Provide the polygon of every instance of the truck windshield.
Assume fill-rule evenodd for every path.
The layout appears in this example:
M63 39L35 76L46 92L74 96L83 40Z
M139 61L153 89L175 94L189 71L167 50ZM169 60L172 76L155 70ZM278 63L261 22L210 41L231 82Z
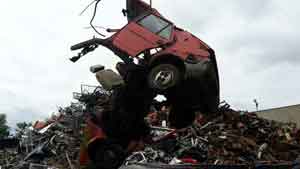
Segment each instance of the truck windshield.
M169 39L171 34L172 29L172 25L168 22L152 14L145 17L139 21L138 20L138 24L139 24L148 30L164 38Z

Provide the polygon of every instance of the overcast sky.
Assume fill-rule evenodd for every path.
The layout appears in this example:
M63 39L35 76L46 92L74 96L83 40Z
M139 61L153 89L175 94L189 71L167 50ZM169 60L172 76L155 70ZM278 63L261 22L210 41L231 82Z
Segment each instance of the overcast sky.
M162 14L174 22L178 26L190 31L210 45L216 51L221 81L221 97L236 108L249 111L254 110L255 106L253 102L254 97L258 100L260 109L264 109L300 103L300 87L299 83L300 65L300 25L299 21L300 15L300 3L296 0L283 1L279 0L230 0L226 1L214 0L153 0L154 7L160 10ZM89 66L100 63L112 69L118 60L108 49L98 48L96 52L85 57L75 64L71 63L68 58L74 55L68 48L73 44L90 38L95 34L91 29L87 29L92 12L91 7L83 16L79 16L80 11L91 1L87 0L29 0L25 1L1 1L0 8L0 47L1 51L0 72L0 113L7 113L9 124L12 125L19 121L30 121L44 118L57 110L57 106L67 106L72 100L72 92L79 91L81 83L96 85L96 80L89 70ZM119 28L125 25L127 19L122 16L121 9L125 7L125 0L103 0L100 4L95 25L114 28Z

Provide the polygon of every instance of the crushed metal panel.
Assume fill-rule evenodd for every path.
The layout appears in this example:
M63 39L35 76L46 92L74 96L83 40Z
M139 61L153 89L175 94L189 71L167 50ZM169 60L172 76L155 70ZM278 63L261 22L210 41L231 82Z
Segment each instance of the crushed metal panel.
M38 133L43 134L49 130L47 129L49 129L55 124L53 123L51 124L50 124L42 129L38 131Z
M9 148L14 148L18 146L19 144L19 139L13 138L8 138L6 139L0 139L0 149Z
M82 84L81 87L81 94L90 94L94 92L94 90L98 87L96 86Z
M78 100L82 97L82 94L77 92L73 92L73 99Z

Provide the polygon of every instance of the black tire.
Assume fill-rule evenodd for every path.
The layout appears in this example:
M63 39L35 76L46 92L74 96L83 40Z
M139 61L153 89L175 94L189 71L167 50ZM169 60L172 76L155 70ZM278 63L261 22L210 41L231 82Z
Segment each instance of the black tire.
M171 88L179 84L182 78L182 73L179 68L172 64L159 64L151 69L149 74L148 77L148 81L149 87L155 90L159 91L163 91L167 89Z
M122 163L125 159L126 158L126 154L122 147L119 145L111 141L106 139L107 140L103 140L95 141L88 146L88 151L89 157L91 160L91 165L98 169L117 169Z

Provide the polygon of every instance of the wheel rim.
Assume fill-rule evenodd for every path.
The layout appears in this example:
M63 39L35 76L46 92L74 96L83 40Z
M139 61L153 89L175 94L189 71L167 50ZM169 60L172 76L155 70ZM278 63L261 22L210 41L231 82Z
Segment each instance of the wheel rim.
M168 88L172 83L174 76L173 72L172 71L164 70L163 71L159 71L155 77L154 82L157 87L162 88Z

